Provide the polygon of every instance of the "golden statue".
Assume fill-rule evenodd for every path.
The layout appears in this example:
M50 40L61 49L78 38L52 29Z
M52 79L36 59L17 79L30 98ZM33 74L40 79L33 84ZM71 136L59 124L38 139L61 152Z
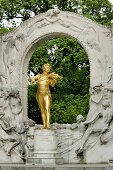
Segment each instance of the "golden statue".
M41 111L41 115L43 123L43 128L41 129L50 129L50 116L51 100L51 96L49 88L49 85L53 87L54 87L56 83L58 78L62 79L64 77L58 76L60 75L53 73L55 72L50 73L51 65L47 63L42 66L43 73L41 74L39 74L34 77L29 79L29 81L33 83L37 81L38 83L38 90L36 94L36 98L40 109Z

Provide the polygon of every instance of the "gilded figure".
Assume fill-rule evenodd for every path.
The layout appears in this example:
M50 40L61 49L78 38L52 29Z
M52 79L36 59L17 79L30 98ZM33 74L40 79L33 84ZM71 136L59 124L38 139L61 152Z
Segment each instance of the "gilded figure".
M51 68L50 64L47 63L43 65L42 68L43 73L41 74L39 74L34 77L29 79L29 81L33 83L36 82L38 83L38 89L36 95L36 99L38 103L39 107L41 111L41 115L43 123L43 128L41 129L50 129L50 116L51 100L51 96L49 86L50 86L54 87L56 83L58 78L62 79L64 77L58 76L60 75L53 73L55 72L50 73Z

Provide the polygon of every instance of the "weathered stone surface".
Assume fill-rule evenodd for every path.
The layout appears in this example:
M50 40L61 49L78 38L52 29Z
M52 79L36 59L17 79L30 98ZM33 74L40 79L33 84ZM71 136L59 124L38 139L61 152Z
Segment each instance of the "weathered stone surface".
M30 165L24 166L26 165L21 165L17 164L13 165L9 164L11 165L1 165L0 168L2 170L112 170L113 168L113 166L111 166L104 164L97 164L99 165L93 164L86 164L88 165L83 164L79 164L73 165L75 164L68 165L70 164L62 165L40 165L38 166L34 165Z
M54 130L42 129L35 129L34 134L34 150L40 152L50 151L48 152L52 151L57 151L57 139L55 133L55 131Z
M63 159L60 154L59 152L58 154L57 147L57 140L56 135L54 130L42 129L37 129L37 127L34 131L34 149L32 155L28 156L26 163L27 164L35 164L33 165L42 164L49 164L47 165L52 164L50 165L55 164L63 164Z

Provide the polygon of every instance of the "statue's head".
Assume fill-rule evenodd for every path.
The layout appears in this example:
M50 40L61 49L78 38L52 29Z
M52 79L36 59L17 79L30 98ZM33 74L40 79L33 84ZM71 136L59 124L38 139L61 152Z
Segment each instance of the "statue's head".
M77 123L83 122L84 121L84 117L81 115L79 115L76 117Z
M49 73L51 68L50 64L47 63L43 65L42 68L43 71Z
M22 107L20 98L16 96L11 96L10 99L10 104L11 110L14 115L19 115L22 111Z

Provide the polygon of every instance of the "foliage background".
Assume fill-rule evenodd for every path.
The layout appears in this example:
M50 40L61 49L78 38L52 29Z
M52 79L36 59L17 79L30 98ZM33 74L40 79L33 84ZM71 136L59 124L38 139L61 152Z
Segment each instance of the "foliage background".
M35 75L42 72L41 68L44 63L50 63L51 65L51 71L54 71L60 75L63 76L63 79L58 79L58 81L55 87L54 88L50 87L50 88L52 95L51 119L51 123L55 122L62 123L72 123L76 122L76 116L79 114L85 115L83 116L86 117L89 107L89 98L90 74L90 70L88 57L85 51L77 41L69 38L59 37L61 38L54 39L50 41L47 41L38 48L33 55L29 64L28 75L31 70ZM28 113L29 117L35 119L37 123L41 123L40 111L37 105L36 99L35 99L37 88L37 84L33 84L35 85L29 85L28 88L28 107L29 105Z

